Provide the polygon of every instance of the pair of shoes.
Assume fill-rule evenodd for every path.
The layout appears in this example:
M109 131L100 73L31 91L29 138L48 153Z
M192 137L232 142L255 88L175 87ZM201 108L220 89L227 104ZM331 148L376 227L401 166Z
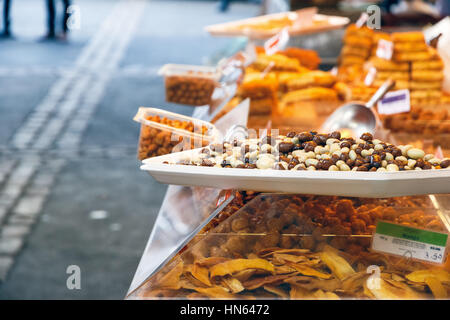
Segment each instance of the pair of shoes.
M0 34L0 38L4 39L11 38L13 37L9 30L6 30L1 33Z
M42 37L37 41L41 42L52 41L56 40L56 35L53 33L48 33L44 36Z
M53 33L47 33L46 35L39 39L39 42L55 41L59 41L66 42L67 40L67 35L66 33L62 33L58 35L57 35Z

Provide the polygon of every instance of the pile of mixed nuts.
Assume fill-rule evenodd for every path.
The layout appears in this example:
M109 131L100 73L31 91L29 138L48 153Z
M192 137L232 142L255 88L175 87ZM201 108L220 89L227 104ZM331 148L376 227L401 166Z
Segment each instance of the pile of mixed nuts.
M266 136L260 139L235 140L221 144L212 144L202 149L200 153L181 160L177 164L230 168L266 169L287 170L317 170L340 171L392 171L415 170L442 169L450 167L450 159L438 159L432 154L426 154L423 150L415 148L411 145L397 146L373 138L372 134L364 132L359 139L341 137L340 132L333 132L329 134L321 134L314 131L297 133L292 131L285 136Z

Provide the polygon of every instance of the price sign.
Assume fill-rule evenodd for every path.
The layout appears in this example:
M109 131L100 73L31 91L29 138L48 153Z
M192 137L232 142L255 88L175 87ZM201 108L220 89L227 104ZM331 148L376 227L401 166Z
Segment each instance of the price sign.
M380 252L387 253L430 262L442 264L444 262L446 246L448 238L448 234L400 225L383 221L378 221L375 233L372 240L372 249Z
M379 101L377 106L379 114L384 114L389 115L398 113L409 112L411 108L410 105L410 94L408 89L401 89L403 90L392 91L387 93L383 99Z
M318 11L318 7L309 7L311 8L306 8L299 10L296 11L296 18L294 22L294 27L300 28L305 27L312 25L314 18Z
M367 21L369 17L369 15L365 12L363 12L356 22L355 24L357 28L361 28Z
M377 71L375 67L371 67L368 72L364 80L365 85L367 86L371 86L375 78Z
M267 40L264 44L265 53L268 55L272 55L279 51L284 49L286 46L289 40L289 36L288 29L284 27L281 31L271 38Z
M435 158L442 160L444 159L444 156L441 146L438 146L435 153Z
M379 39L376 52L376 56L383 59L390 60L391 60L393 53L393 51L394 47L393 42L383 39Z

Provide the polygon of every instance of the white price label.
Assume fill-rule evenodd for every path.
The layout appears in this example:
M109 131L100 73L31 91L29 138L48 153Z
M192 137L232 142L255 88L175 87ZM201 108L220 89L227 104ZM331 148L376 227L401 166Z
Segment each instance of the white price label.
M361 28L367 21L369 17L369 15L365 12L364 11L356 22L355 24L357 28Z
M265 53L268 55L272 55L279 51L284 49L288 43L289 39L289 35L287 27L285 28L284 28L278 33L271 38L267 40L264 44Z
M429 262L442 264L445 259L445 251L448 238L448 234L400 225L383 221L378 221L375 233L372 240L372 250L402 256L406 258L418 259Z
M398 113L409 112L411 108L410 105L410 94L408 89L401 89L403 90L392 91L387 93L383 99L379 101L377 106L379 114L384 114L389 115Z
M393 53L393 51L394 47L393 42L383 39L379 39L376 52L376 56L383 59L390 60L391 60Z
M364 80L365 85L370 87L375 79L376 73L377 73L377 69L375 67L371 67L368 72Z

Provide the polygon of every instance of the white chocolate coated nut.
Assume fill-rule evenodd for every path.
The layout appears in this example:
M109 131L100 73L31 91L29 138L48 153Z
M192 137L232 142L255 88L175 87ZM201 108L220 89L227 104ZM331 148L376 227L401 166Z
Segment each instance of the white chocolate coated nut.
M382 167L381 167L377 169L377 172L386 172L387 171L386 168Z
M260 157L256 162L256 164L257 168L262 169L268 169L272 168L275 162L274 159L266 156L267 157Z
M308 167L311 166L316 166L318 164L318 160L314 159L307 159L305 162L305 163Z
M409 158L416 159L414 160L424 158L425 154L426 153L422 150L417 148L411 148L407 151L407 155Z
M388 164L386 168L387 171L399 171L399 167L395 164Z
M355 160L357 156L356 152L353 150L352 149L349 153L349 157L351 160Z
M340 165L339 164L339 169L342 171L350 171L350 167L345 163L344 163Z
M328 171L339 171L339 168L335 165L331 165L328 169Z
M394 159L393 155L391 153L387 152L385 155L385 160L388 161L389 161Z

